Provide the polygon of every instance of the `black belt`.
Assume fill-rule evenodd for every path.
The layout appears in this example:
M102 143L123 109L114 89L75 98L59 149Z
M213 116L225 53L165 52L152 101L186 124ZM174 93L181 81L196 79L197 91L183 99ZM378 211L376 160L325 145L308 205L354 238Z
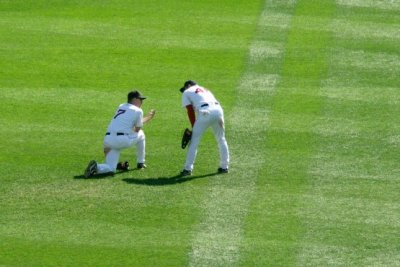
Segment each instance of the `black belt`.
M126 135L125 133L117 132L116 134L117 136ZM108 132L107 131L106 135L110 135L112 133Z
M199 107L205 107L210 105L207 103L203 104ZM216 102L213 104L217 105L220 103Z

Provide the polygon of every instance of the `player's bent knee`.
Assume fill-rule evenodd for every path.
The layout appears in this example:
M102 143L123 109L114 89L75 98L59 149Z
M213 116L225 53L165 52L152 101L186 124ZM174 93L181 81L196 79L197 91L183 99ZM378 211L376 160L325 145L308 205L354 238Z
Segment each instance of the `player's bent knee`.
M106 155L110 152L111 148L107 147L104 147L103 149L104 153L104 155Z

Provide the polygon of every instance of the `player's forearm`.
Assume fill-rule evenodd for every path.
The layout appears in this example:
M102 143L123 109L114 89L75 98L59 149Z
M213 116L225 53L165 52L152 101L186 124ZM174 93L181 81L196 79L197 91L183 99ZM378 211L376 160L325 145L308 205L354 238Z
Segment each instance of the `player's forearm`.
M147 116L145 116L142 120L143 124L146 123L152 119L153 119L153 118L155 114L155 110L153 109L152 109Z
M152 119L151 117L147 116L143 118L142 121L143 124L146 123Z
M195 112L192 105L188 105L187 107L186 105L188 117L190 122L193 128L195 121Z

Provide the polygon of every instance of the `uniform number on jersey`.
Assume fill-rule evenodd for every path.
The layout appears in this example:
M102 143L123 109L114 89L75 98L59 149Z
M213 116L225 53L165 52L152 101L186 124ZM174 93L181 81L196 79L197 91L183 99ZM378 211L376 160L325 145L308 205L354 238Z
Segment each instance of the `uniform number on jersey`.
M196 94L199 93L204 93L204 89L200 88L196 88L195 92Z
M115 114L114 119L118 117L120 115L125 113L127 111L123 109L119 109L116 113L116 116Z

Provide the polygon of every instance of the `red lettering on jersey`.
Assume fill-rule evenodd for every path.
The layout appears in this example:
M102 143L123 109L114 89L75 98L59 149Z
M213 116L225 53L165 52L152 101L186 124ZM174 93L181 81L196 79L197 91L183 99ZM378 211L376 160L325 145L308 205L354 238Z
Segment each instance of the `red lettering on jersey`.
M199 93L204 93L204 90L201 88L196 88L195 92L196 94Z

